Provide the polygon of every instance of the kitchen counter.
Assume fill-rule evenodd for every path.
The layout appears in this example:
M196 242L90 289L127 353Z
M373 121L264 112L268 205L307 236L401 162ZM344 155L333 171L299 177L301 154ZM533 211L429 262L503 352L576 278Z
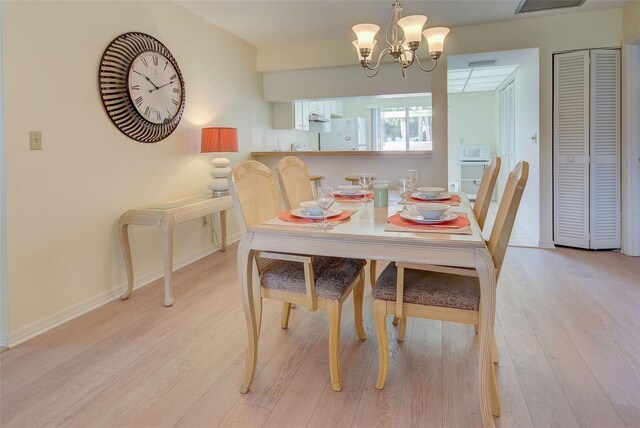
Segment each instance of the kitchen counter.
M255 157L272 156L286 156L290 155L299 156L352 156L357 155L364 156L362 155L371 156L391 156L398 157L429 156L433 154L432 150L422 151L357 151L352 151L257 151L251 152L251 156Z

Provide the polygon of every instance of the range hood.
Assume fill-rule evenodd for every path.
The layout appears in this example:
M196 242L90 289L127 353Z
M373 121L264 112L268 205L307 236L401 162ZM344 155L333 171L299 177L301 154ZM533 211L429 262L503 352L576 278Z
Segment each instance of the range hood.
M321 115L315 113L311 113L309 116L309 122L321 122L319 123L329 122L330 120Z

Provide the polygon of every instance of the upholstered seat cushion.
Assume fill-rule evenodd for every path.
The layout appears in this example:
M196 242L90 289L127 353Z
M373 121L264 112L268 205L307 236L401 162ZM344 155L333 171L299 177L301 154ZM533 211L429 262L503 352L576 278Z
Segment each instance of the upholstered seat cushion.
M410 269L405 269L403 299L404 303L409 303L477 311L479 309L480 293L478 278L474 277ZM378 279L372 292L375 299L392 301L396 301L396 291L397 267L392 262L383 272Z
M354 282L366 263L366 260L331 257L314 257L312 262L317 296L334 300L341 298L347 288ZM306 292L303 263L298 262L278 260L266 266L261 273L260 278L262 287L304 294Z

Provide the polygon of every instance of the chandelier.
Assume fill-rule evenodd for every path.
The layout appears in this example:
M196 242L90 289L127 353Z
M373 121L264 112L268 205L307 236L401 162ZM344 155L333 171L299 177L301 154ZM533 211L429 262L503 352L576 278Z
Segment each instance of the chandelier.
M387 27L386 36L387 47L380 52L375 66L371 67L371 57L376 44L375 35L380 29L378 25L365 23L356 25L352 27L357 36L357 40L352 42L356 49L360 63L368 77L373 77L377 75L383 58L389 53L402 67L402 75L406 78L406 69L415 62L422 71L429 72L436 68L438 58L442 55L444 40L450 30L445 27L436 27L423 30L423 26L427 20L427 16L421 15L413 15L402 18L402 1L395 1L392 5L393 15ZM423 34L427 42L429 54L434 65L430 68L423 68L417 53ZM401 29L405 37L400 38L400 29ZM372 75L368 71L373 71Z

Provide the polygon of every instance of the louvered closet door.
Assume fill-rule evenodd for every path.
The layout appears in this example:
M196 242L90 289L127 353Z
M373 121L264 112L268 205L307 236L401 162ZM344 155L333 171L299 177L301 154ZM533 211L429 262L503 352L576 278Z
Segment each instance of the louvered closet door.
M620 100L620 50L591 50L591 92L590 153L591 157L590 174L590 249L609 249L620 248Z
M589 51L580 51L554 55L554 132L554 242L559 245L589 248L589 72Z

